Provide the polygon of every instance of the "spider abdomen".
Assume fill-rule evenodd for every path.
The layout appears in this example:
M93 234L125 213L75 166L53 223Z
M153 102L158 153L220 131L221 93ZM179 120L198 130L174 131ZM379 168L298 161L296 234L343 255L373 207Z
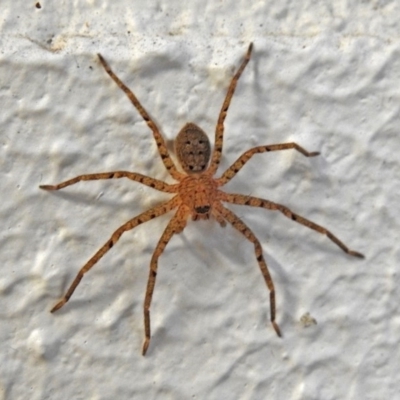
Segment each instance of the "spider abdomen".
M187 123L180 131L175 141L175 150L180 163L185 172L189 174L200 173L204 171L207 167L210 159L211 151L211 146L208 137L202 129L193 123Z

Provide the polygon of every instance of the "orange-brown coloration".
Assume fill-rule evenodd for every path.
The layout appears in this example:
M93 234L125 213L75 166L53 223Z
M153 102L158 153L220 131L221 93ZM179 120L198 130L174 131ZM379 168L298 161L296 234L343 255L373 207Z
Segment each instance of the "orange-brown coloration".
M68 301L83 277L117 242L123 233L141 224L177 208L177 211L165 229L155 249L151 259L149 275L144 305L145 340L141 354L145 355L149 346L151 334L150 321L150 308L156 280L159 258L172 236L183 231L190 216L194 220L214 218L222 227L228 222L254 245L256 259L270 293L270 320L278 336L282 336L279 327L275 320L276 310L274 285L262 252L261 244L248 226L231 211L223 206L222 202L237 204L279 211L292 220L325 235L345 252L352 256L363 258L361 253L351 250L328 230L294 213L285 206L255 197L222 192L218 189L231 180L253 155L271 151L295 149L307 157L317 156L319 152L309 152L295 143L276 144L256 147L245 152L218 178L214 178L220 161L223 141L224 121L239 78L250 59L253 44L250 44L244 60L232 79L219 116L215 136L215 146L209 167L207 168L211 153L208 139L203 131L193 123L186 124L177 137L176 150L180 162L186 174L178 171L170 156L163 139L156 125L133 93L113 72L101 55L98 55L101 63L108 74L125 93L152 131L162 160L167 170L178 183L172 185L134 172L120 171L81 175L56 185L41 185L40 189L51 190L58 190L82 181L105 179L127 178L164 192L175 194L170 200L139 215L124 224L113 233L110 238L88 261L81 269L63 297L51 310L52 313L61 308Z
M193 220L204 219L209 219L213 204L218 198L218 194L217 185L214 179L207 174L198 174L185 177L178 186L178 191L181 202L187 209Z

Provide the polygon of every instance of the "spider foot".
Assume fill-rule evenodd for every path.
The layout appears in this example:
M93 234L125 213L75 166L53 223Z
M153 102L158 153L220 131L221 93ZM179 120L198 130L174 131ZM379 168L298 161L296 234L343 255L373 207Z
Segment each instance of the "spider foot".
M356 257L363 259L366 257L361 253L355 251L349 250L348 254L353 256Z
M146 338L143 345L142 351L142 355L145 356L149 346L150 342L150 338L146 337Z
M52 313L53 313L61 308L67 301L65 298L63 299L54 306L50 311Z
M276 331L278 337L282 337L282 335L280 329L278 325L275 321L271 321L275 331Z
M309 157L314 157L320 155L320 152L310 152L309 155Z
M45 190L57 190L57 186L49 185L40 185L39 188Z

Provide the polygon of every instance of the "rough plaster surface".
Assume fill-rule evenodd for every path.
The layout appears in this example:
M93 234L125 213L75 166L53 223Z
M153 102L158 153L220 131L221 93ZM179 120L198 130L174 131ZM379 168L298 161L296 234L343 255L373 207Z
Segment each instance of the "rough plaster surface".
M42 1L39 9L34 2L2 1L0 8L0 169L1 201L0 264L1 326L0 399L363 399L396 399L399 392L400 347L399 288L399 204L400 6L397 1L346 2L286 1L193 1L185 6L177 1ZM220 172L246 150L256 145L294 141L322 155L310 160L292 151L256 156L225 189L258 196L282 203L334 232L351 247L366 254L366 260L351 259L327 239L275 213L243 207L232 207L260 237L277 291L277 319L285 337L278 339L269 323L269 297L250 245L229 226L222 230L214 221L190 223L185 232L173 239L161 259L152 310L153 337L147 357L140 354L143 337L142 307L151 253L170 215L153 221L129 233L85 277L68 305L54 315L49 313L79 269L121 223L168 197L129 181L86 182L53 194L38 190L38 184L55 183L82 173L127 169L169 181L146 124L101 67L94 54L101 52L118 75L132 88L159 125L169 144L186 121L196 122L213 138L215 124L231 75L240 62L250 41L254 42L254 54L240 81L226 121L224 156Z

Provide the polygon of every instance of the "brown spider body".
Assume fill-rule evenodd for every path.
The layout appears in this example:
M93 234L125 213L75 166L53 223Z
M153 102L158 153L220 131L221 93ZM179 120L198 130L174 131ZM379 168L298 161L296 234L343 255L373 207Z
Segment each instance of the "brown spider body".
M177 208L177 211L165 229L155 249L150 263L149 276L144 304L144 315L145 337L142 354L145 355L149 345L151 336L150 319L150 308L156 280L159 257L174 234L180 233L185 227L189 216L194 220L203 220L214 217L221 226L225 226L227 222L254 245L256 259L270 294L270 320L278 336L282 336L279 327L275 320L276 309L274 284L263 255L261 244L249 227L237 216L221 203L237 204L279 211L288 218L326 236L346 253L356 257L363 258L362 254L350 249L327 229L314 223L295 213L285 206L267 200L240 194L229 194L218 189L229 182L254 155L266 152L293 149L308 157L318 156L319 152L309 152L295 143L287 143L259 146L244 152L218 179L214 177L221 159L225 118L239 78L250 59L253 44L250 44L245 58L231 81L218 118L215 135L215 146L213 152L206 134L196 124L188 123L182 128L176 139L176 152L180 163L185 173L179 172L171 159L163 138L154 122L133 93L114 73L100 54L98 56L101 63L108 74L127 96L151 129L162 161L170 174L179 183L171 185L159 180L133 172L119 171L81 175L56 185L41 185L40 188L47 190L58 190L82 181L105 179L127 178L166 193L175 194L170 200L140 214L119 227L104 244L87 262L81 269L63 297L50 311L54 312L61 308L70 298L83 277L118 241L124 232L131 230L139 225Z
M208 219L212 213L212 207L218 196L217 184L213 178L207 175L196 174L185 177L178 186L178 193L181 201L191 215L193 220L204 219Z
M186 173L190 174L203 172L208 166L211 154L211 146L208 138L204 131L196 125L192 123L188 123L180 131L175 141L175 150L180 164Z
M204 173L209 163L211 154L211 146L208 138L204 131L194 123L187 123L178 134L175 140L175 150L180 164L184 170L188 175L180 183L177 190L180 199L185 208L186 212L192 217L192 220L209 219L212 214L212 205L217 197L217 182L208 174Z

